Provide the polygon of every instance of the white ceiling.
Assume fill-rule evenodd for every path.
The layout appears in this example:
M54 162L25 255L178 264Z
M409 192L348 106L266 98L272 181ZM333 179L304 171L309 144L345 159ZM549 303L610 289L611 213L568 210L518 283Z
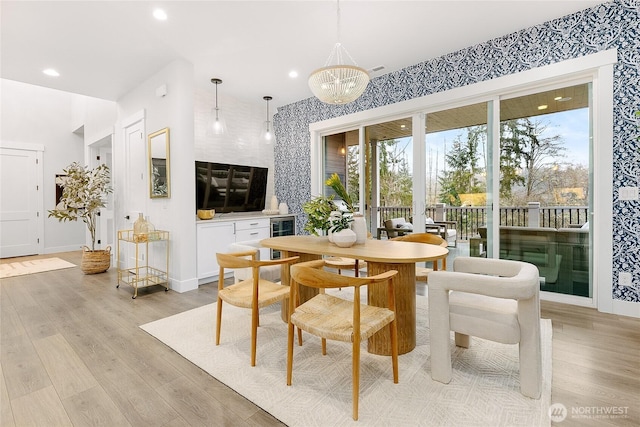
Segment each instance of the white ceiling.
M336 1L2 1L0 5L1 22L0 57L0 77L115 101L173 60L182 58L194 64L196 84L214 93L211 77L222 78L219 96L229 95L251 102L261 102L264 95L273 95L272 107L283 105L313 96L307 86L307 77L313 69L323 66L337 38ZM385 70L372 73L374 77L602 3L596 0L424 1L386 1L342 0L341 5L341 41L359 66L369 69L382 65ZM152 17L153 10L159 7L167 12L169 19L161 23ZM57 79L46 76L41 71L48 67L56 68L61 74ZM288 78L288 72L295 69L300 74L297 79Z

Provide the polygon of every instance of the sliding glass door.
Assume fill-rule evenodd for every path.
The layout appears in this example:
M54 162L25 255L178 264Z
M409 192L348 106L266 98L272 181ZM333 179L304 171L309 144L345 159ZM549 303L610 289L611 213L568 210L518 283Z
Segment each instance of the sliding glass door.
M541 290L592 298L589 219L590 215L592 190L591 179L590 82L501 99L500 105L500 225L499 258L527 261L538 266L541 278Z
M357 206L366 215L372 236L390 219L402 219L418 231L430 231L440 233L449 240L452 256L465 255L526 261L535 264L540 271L541 290L585 297L593 297L589 221L592 210L591 133L590 83L586 82L455 107L366 126L350 131L324 137L324 180L334 173L339 175ZM413 133L420 129L424 152L415 152ZM423 124L413 125L417 117L422 117ZM330 189L324 185L324 194L329 194ZM433 223L444 224L441 228L433 227Z

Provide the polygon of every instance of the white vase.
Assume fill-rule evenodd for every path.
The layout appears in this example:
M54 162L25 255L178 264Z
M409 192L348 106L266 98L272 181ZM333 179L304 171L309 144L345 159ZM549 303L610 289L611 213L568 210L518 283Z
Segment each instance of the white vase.
M367 237L367 231L366 220L362 214L353 214L353 221L351 224L351 229L356 235L356 244L365 244Z
M333 243L340 247L349 247L353 245L356 241L356 234L352 230L348 229L344 229L337 232L333 233Z
M330 227L327 231L328 239L330 243L333 243L333 235L334 233L332 232L333 224L334 220L339 220L342 216L342 212L338 211L332 211L329 216L329 219Z
M280 215L286 215L289 213L289 209L287 204L285 202L281 202L278 209Z
M333 233L330 228L328 231L327 229L327 233L328 241L331 243L333 243Z

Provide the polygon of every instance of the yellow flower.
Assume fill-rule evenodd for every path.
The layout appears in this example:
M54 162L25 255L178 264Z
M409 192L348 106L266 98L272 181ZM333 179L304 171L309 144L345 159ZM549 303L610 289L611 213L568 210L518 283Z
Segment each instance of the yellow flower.
M350 197L342 183L337 173L333 173L326 181L325 184L333 189L338 196L340 198L344 201L349 211L353 212L353 205Z

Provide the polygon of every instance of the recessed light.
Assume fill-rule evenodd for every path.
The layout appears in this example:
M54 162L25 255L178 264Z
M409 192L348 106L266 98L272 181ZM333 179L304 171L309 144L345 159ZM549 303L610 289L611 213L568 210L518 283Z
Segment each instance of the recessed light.
M290 71L288 75L289 75L290 78L297 78L298 76L298 72L295 70L291 70L293 71Z
M48 68L43 70L43 73L49 76L56 77L57 77L60 75L56 70L51 68Z
M548 108L548 105L540 105L536 108L539 110L544 110Z
M562 96L558 96L553 99L556 101L558 101L562 99Z
M167 15L165 11L161 9L156 9L155 11L154 9L153 15L156 19L162 21L167 20Z
M400 127L401 129L405 129L406 127L406 125L405 124L401 124Z

